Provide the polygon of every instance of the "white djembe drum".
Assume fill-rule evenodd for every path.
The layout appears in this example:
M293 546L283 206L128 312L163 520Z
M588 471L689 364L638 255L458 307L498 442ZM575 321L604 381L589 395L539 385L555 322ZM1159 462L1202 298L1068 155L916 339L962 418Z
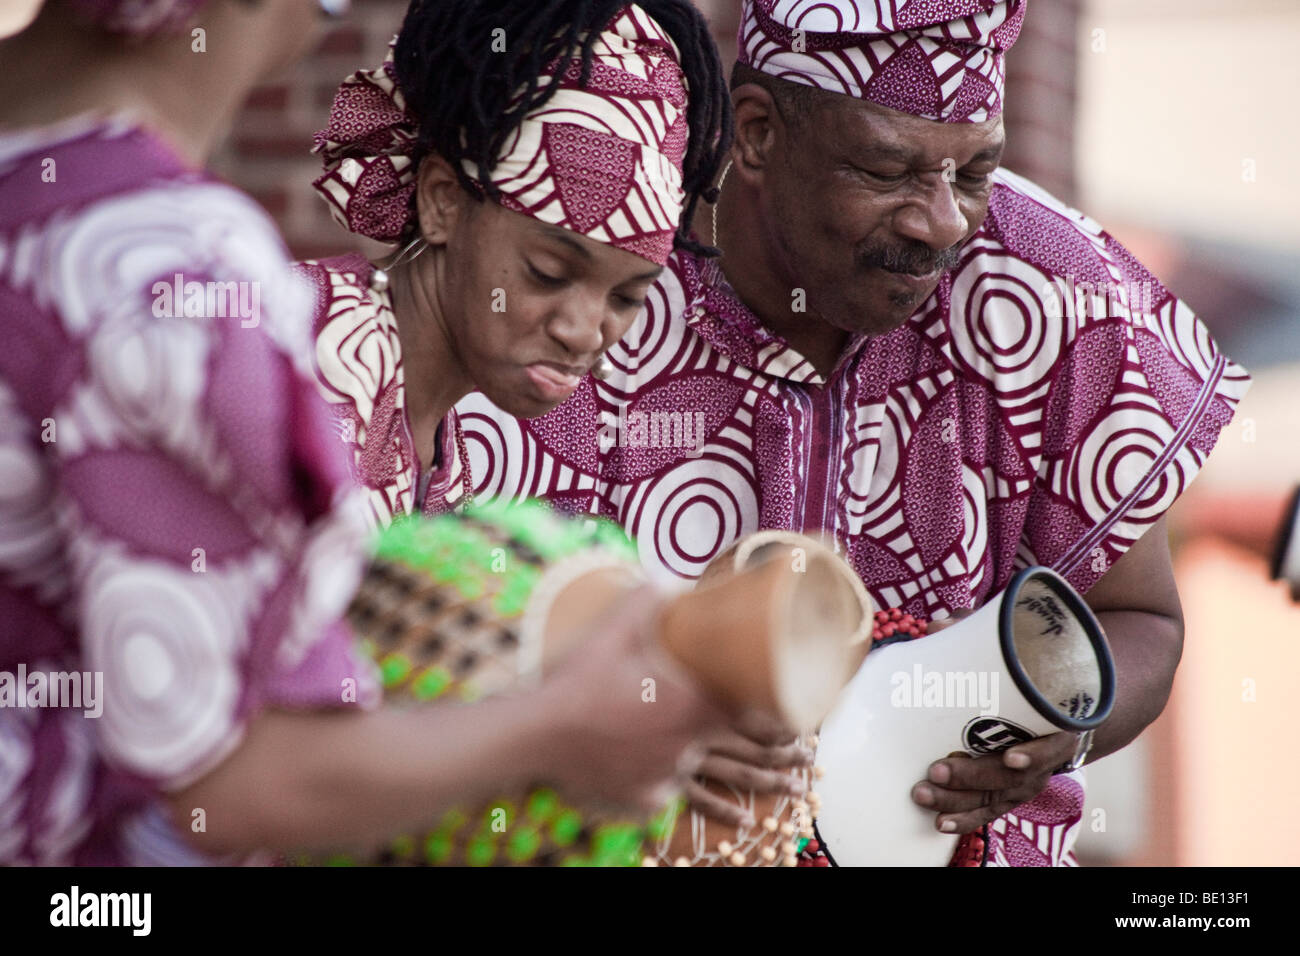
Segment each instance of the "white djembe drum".
M873 649L839 698L820 730L816 761L824 776L817 783L819 802L816 824L822 848L837 866L943 866L949 863L959 838L936 831L933 812L912 802L911 791L933 761L959 750L977 756L997 752L1030 739L1062 730L1080 732L1095 730L1111 712L1115 690L1114 667L1102 629L1083 600L1063 578L1045 567L1030 567L1017 573L1006 590L968 618L932 636Z

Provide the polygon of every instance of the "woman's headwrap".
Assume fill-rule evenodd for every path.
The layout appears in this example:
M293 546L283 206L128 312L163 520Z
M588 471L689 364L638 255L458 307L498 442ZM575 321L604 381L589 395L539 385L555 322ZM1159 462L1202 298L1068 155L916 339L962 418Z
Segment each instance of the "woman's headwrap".
M82 19L107 32L142 38L182 28L206 0L70 0L73 7Z
M504 145L490 176L504 207L635 253L661 266L671 252L683 205L682 164L688 141L687 84L680 67L680 53L666 32L638 6L630 5L617 14L594 41L588 84L580 88L581 60L551 63L543 75L558 88L545 104L528 114ZM329 125L315 136L315 151L323 155L325 172L313 183L329 204L332 216L350 231L389 243L401 239L414 215L412 200L417 172L412 160L418 133L418 118L412 115L397 84L390 45L388 58L378 69L359 71L345 80L334 99ZM477 166L466 158L461 167L477 182Z
M877 103L892 109L943 122L980 122L1001 114L1004 79L1003 53L1016 41L1023 19L1026 0L796 0L744 0L739 36L739 61L772 76Z

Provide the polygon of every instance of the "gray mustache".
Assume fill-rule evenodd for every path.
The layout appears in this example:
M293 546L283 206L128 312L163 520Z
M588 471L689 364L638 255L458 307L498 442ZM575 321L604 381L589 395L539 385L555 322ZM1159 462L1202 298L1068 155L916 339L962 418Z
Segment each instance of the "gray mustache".
M927 246L920 245L912 247L892 246L875 246L859 250L854 258L862 269L882 268L892 271L922 275L938 270L946 271L955 268L959 260L959 247L952 247L937 254Z

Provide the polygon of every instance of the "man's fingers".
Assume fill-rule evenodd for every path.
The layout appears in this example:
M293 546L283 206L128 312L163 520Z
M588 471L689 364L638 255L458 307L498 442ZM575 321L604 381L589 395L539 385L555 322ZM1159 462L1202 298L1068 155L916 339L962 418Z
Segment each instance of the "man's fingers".
M1050 770L1058 767L1072 758L1078 742L1077 734L1070 732L1059 732L1016 745L1001 753L1002 761L1006 766Z
M709 755L699 767L697 774L724 784L728 784L742 791L752 791L758 794L779 794L802 795L804 788L802 781L782 771L765 769L746 762L715 753Z
M983 809L995 803L1001 803L1016 796L1015 791L973 790L950 791L923 782L914 786L912 792L913 801L919 805L942 814L955 814ZM1033 798L1030 793L1025 799Z
M950 756L934 762L928 770L926 779L930 782L951 790L994 790L1015 788L1021 786L1032 777L1047 775L1073 755L1076 739L1073 734L1057 733L1020 744L1001 753L972 758L964 756Z
M1037 796L1048 783L1053 769L1065 761L1073 752L1075 739L1073 734L1059 733L1026 742L1001 753L972 758L961 754L952 754L933 763L927 771L927 779L913 786L911 797L916 804L936 812L935 826L943 832L962 834L973 831Z
M718 822L733 826L754 826L753 817L745 809L733 802L719 797L697 782L691 781L685 786L685 793L691 808Z
M963 835L974 831L1011 811L1023 801L1003 800L982 808L962 813L940 814L936 817L935 826L942 832L957 835Z
M1033 775L1032 771L1011 769L1004 765L998 754L979 758L945 758L932 764L928 771L926 781L938 789L950 791L993 791L1017 789L1024 786Z

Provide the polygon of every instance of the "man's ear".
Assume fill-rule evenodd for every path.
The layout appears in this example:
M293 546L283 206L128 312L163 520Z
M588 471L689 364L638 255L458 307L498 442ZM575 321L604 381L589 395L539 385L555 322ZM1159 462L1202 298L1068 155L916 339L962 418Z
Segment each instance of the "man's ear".
M416 200L419 226L422 237L432 245L445 245L462 221L465 211L464 203L469 198L465 193L454 170L444 157L436 153L429 153L421 162L416 182Z
M753 186L758 186L769 163L776 140L776 125L782 121L771 93L762 86L754 83L744 83L732 89L735 134L730 152L736 174Z

